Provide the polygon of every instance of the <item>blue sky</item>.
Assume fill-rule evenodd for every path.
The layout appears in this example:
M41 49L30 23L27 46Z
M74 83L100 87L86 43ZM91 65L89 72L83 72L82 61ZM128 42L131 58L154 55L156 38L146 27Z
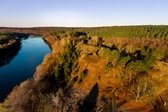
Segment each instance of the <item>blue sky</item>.
M104 26L125 25L142 25L149 24L156 25L154 24L164 25L168 25L168 0L0 0L0 26L23 27L46 26L65 26L70 27L70 26L74 27L83 26Z

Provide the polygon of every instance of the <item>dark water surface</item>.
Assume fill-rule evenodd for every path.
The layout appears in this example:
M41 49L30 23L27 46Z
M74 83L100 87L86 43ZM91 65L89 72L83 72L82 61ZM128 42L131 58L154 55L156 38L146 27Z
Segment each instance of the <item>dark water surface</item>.
M11 57L7 55L10 58L7 58L8 63L4 64L5 65L0 66L0 101L2 101L16 85L20 84L20 83L28 78L32 77L34 72L35 72L37 66L42 62L45 55L50 52L50 48L48 46L41 37L31 37L30 35L30 37L21 41L21 46L19 50L15 53L14 57ZM0 59L0 60L4 60L2 59Z

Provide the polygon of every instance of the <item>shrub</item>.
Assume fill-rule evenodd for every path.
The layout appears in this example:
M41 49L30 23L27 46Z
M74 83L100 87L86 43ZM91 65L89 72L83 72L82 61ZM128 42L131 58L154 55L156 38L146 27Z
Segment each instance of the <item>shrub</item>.
M120 57L120 54L118 50L112 50L111 55L111 59L113 66L117 66L116 65Z
M146 66L145 66L147 70L151 68L156 61L156 56L150 55L151 56L146 56L144 60L144 62Z
M131 86L131 91L133 94L133 96L135 99L137 101L144 97L146 95L148 95L153 96L150 94L153 94L152 82L150 78L148 77L140 77L136 79L136 83L133 83Z
M156 59L161 60L165 57L165 53L164 49L155 48L153 51L153 56L157 57L156 58Z
M104 54L103 52L105 59L106 57L106 65L111 64L113 65L111 66L116 66L117 62L119 61L120 55L119 51L117 50L112 50L111 52L111 50L107 48L105 49L104 50Z
M63 67L64 71L64 76L66 81L68 81L71 70L70 67L70 63L65 63Z
M76 31L75 32L71 32L70 35L72 37L78 37L82 36L86 36L88 35L84 32L80 32Z
M64 80L65 82L69 82L68 81L70 77L70 75L73 70L75 65L74 64L76 61L78 57L79 53L76 49L75 46L73 46L71 42L70 43L66 45L65 51L61 54L59 58L57 58L57 62L58 61L53 70L54 74L56 79L59 80L61 77L61 80Z
M78 68L77 66L78 62L76 61L75 61L72 66L71 69L72 67L72 72L77 72Z
M60 65L56 65L54 68L54 74L56 81L58 78L58 77L61 73L61 67L58 66Z
M87 76L88 70L89 69L84 69L81 73L79 78L79 82L83 82L81 81Z
M131 71L133 73L137 74L143 72L147 72L147 69L145 64L140 60L139 60L134 61L136 62L132 61L131 62L127 64L126 69L127 71Z
M107 48L103 50L105 51L103 52L104 56L104 57L109 58L109 57L111 54L111 50Z
M131 60L131 57L129 56L124 57L120 58L119 62L118 63L119 66L124 67L125 67L126 63L130 60Z

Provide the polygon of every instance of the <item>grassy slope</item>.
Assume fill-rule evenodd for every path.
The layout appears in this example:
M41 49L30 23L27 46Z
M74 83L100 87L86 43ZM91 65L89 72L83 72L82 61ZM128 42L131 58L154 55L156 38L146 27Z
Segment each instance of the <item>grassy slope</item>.
M73 29L50 29L48 33L45 33L46 40L52 45L52 53L46 56L42 64L38 67L34 78L21 84L20 87L16 88L12 93L1 107L3 111L30 111L37 110L42 112L45 111L61 111L63 107L64 111L66 111L70 108L75 111L79 110L81 111L98 110L110 111L108 110L117 111L130 111L134 112L139 111L166 111L168 107L166 104L168 100L167 98L168 90L167 80L168 75L167 52L168 48L167 33L168 31L167 26L135 26L131 27L116 27L102 28L80 29L81 28ZM82 36L71 33L75 31L82 31L93 37L89 39L84 35ZM99 42L102 40L94 35L102 36L104 42ZM81 36L76 38L75 36Z

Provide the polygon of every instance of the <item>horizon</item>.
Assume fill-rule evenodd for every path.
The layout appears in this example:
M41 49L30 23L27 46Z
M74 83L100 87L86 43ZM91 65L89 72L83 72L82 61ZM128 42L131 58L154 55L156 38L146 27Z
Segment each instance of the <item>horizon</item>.
M99 0L91 0L93 1L86 0L80 1L74 0L70 1L66 0L59 1L49 0L35 0L37 1L29 0L30 1L20 0L15 1L9 0L0 0L1 8L0 12L1 14L0 27L16 27L20 28L43 27L99 27L122 26L127 26L162 25L168 25L168 16L166 11L168 10L168 1L164 0L154 0L156 1L148 0L149 1L143 0L139 1L129 0L126 1L122 0L112 0L114 1L106 0L103 1Z
M139 26L137 27L142 26L168 26L168 24L163 24L165 25L161 24L155 24L157 25L152 24L154 25L150 24L145 24L147 25L143 24L145 25L141 24L143 25L113 25L107 26L109 25L105 26L72 26L74 27L68 26L36 26L30 27L32 26L28 27L30 26L26 27L28 26L23 27L25 26L21 27L19 27L15 26L17 27L13 26L0 26L0 28L15 28L13 29L17 28L15 29L19 28L23 29L26 28L24 29L29 28L27 29L31 28L29 29L34 28L96 28L111 27L125 27L129 26L127 27L135 26Z

